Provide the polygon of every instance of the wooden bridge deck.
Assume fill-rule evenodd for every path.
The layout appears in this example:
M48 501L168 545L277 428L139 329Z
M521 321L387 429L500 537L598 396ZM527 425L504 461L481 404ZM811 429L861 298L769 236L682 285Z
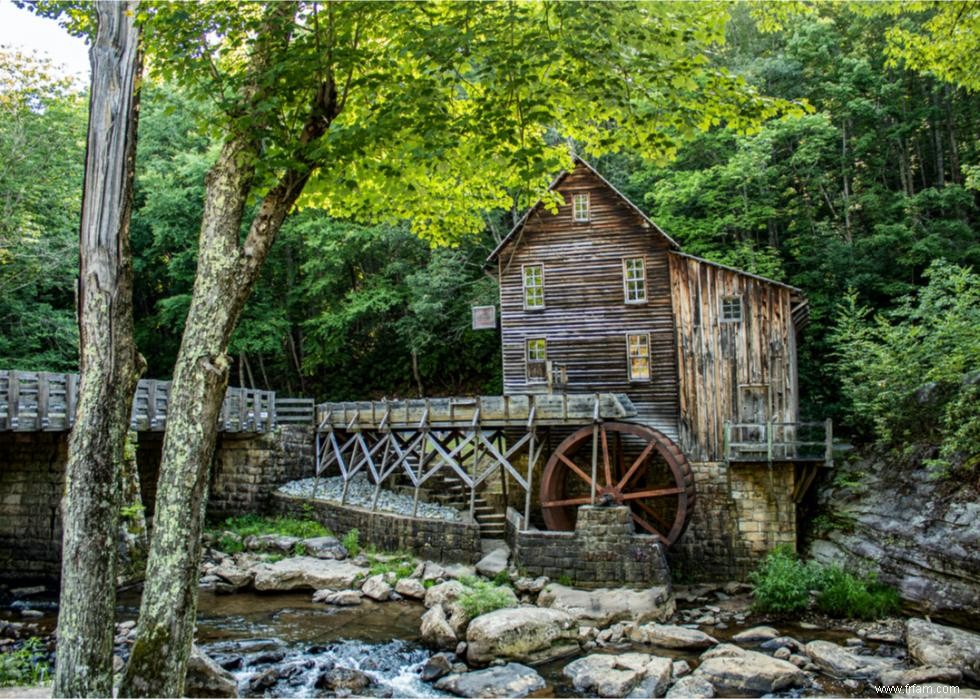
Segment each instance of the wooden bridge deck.
M58 432L69 431L73 426L78 394L79 375L75 374L40 372L0 371L0 431L41 431ZM273 391L239 388L228 388L219 421L219 430L231 433L265 433L280 424L313 424L313 399L291 398L278 398ZM134 398L130 428L137 431L165 431L170 381L140 380Z
M492 428L539 426L589 424L595 419L626 419L637 416L636 408L625 394L602 393L598 394L555 394L458 397L322 403L316 406L316 422L320 430L328 428L357 430L416 429L428 427L434 429L473 426Z

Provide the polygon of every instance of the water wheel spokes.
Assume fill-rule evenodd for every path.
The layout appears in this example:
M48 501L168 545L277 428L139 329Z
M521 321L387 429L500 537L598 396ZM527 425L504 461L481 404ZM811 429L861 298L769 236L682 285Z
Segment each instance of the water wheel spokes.
M674 543L684 531L694 503L694 482L686 458L673 442L659 431L644 425L611 421L583 427L567 437L550 457L542 476L541 493L542 514L548 528L554 530L574 530L578 506L592 502L593 489L596 501L629 506L638 531L655 535L668 545Z

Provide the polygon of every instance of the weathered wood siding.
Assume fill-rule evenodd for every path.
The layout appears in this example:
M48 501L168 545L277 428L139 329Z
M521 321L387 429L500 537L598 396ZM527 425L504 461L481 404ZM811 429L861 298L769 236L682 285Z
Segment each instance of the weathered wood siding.
M530 214L522 230L501 251L497 259L499 275L504 386L505 395L547 392L547 384L526 381L525 339L546 338L548 360L567 369L567 391L626 393L638 410L639 419L675 437L677 433L678 385L667 251L671 243L637 213L587 167L580 164L556 185L565 202L554 215L540 206ZM650 334L651 380L633 382L628 377L626 333ZM642 257L646 260L647 304L631 305L624 303L623 257ZM522 265L543 264L545 309L525 310L523 306ZM590 193L590 221L575 222L572 213L573 193Z
M679 425L682 448L691 460L719 460L723 457L724 423L746 418L745 412L751 410L749 392L763 397L767 419L779 422L798 421L798 402L795 337L791 309L795 294L792 289L671 251L668 256L676 326L676 348L680 381ZM726 296L739 296L743 299L741 323L722 322L720 300Z

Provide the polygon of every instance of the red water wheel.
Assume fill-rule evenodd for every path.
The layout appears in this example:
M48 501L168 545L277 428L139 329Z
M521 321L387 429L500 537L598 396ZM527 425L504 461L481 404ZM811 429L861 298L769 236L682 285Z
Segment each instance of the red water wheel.
M694 478L686 458L676 445L662 433L644 425L611 421L581 428L562 441L546 464L541 483L541 504L545 523L550 530L574 530L578 506L591 503L593 487L593 462L595 466L595 501L629 505L638 532L655 534L669 546L683 534L695 501Z

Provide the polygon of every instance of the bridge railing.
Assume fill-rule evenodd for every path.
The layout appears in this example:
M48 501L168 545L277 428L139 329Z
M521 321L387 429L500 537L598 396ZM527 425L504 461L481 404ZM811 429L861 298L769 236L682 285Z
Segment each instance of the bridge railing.
M72 428L78 397L79 376L74 374L43 372L0 371L0 431L67 431ZM230 387L226 393L219 420L219 429L225 432L266 432L281 424L313 424L313 399L277 398L275 391ZM145 379L139 382L134 398L130 424L131 429L139 431L163 431L166 427L171 382Z
M822 422L773 422L744 423L730 422L725 424L724 443L725 460L729 462L822 462L828 466L832 466L834 449L832 420L828 419Z

